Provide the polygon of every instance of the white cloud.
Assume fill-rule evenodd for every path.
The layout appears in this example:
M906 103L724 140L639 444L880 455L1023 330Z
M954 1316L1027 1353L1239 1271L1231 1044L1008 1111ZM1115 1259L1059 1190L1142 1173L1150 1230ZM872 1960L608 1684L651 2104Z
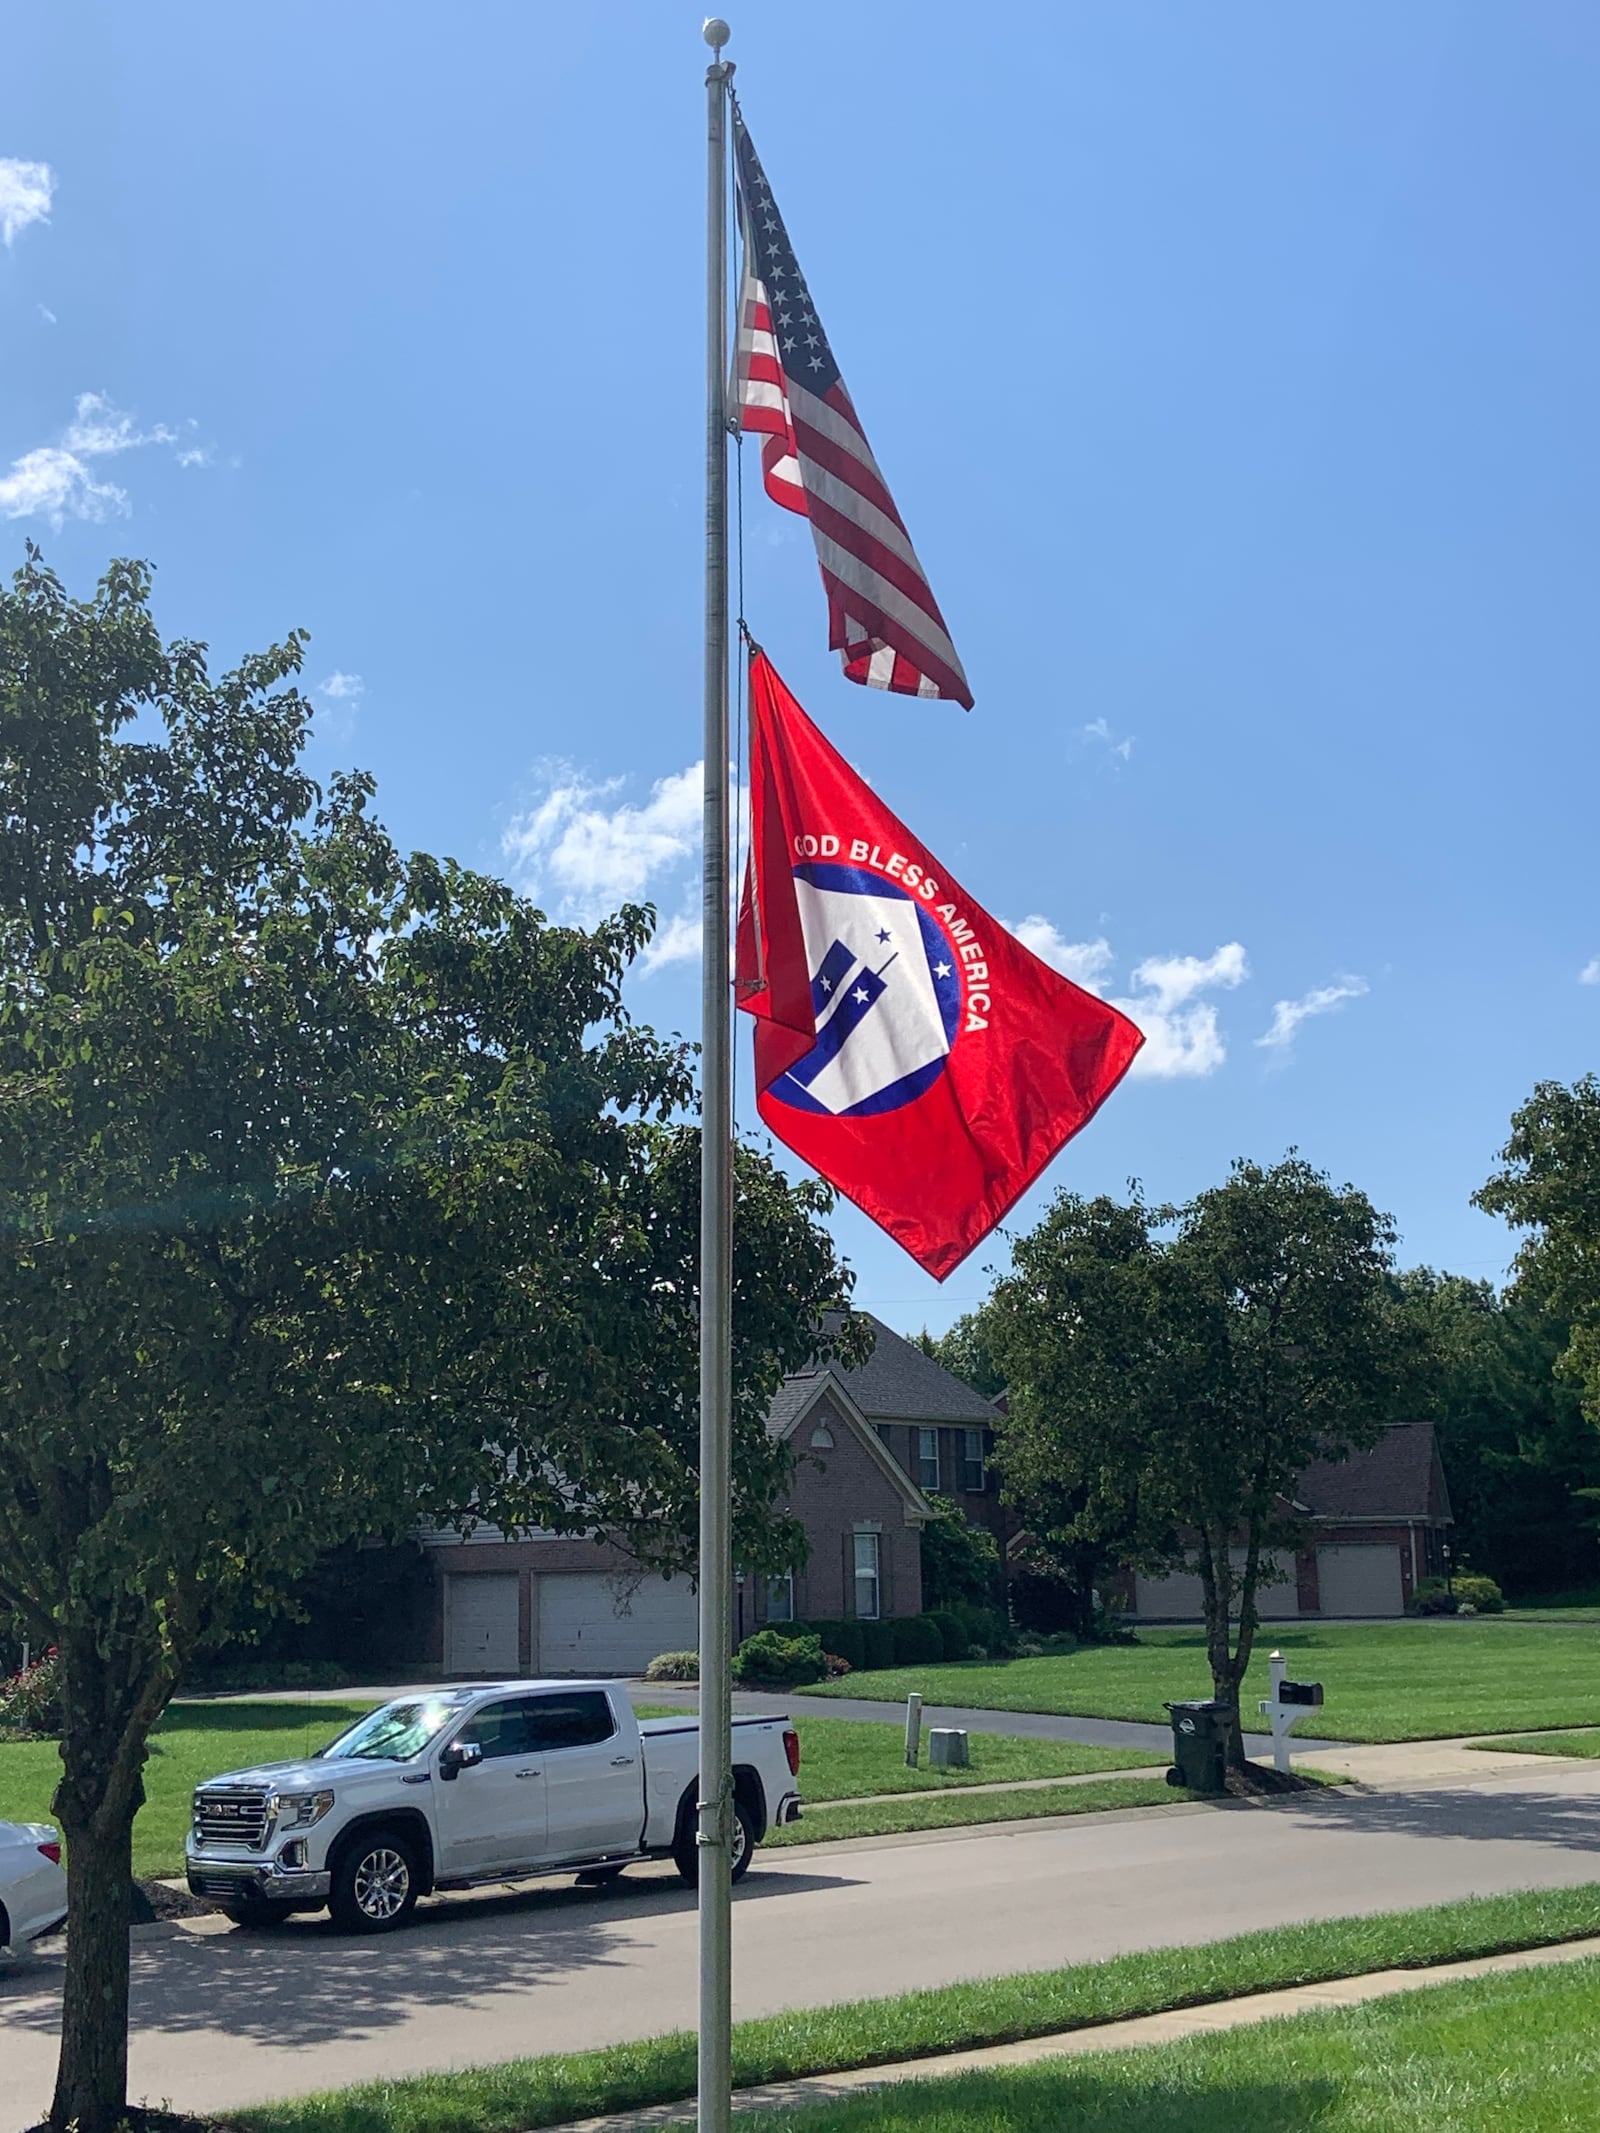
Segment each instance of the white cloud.
M41 447L20 456L0 479L0 518L44 517L58 530L68 516L97 522L115 514L125 515L131 508L126 492L112 483L97 482L79 457L58 447Z
M680 962L699 961L704 931L699 913L681 912L668 920L657 932L642 954L641 967L644 974L649 975L666 965Z
M1220 1028L1216 1006L1202 995L1217 989L1234 989L1250 976L1246 950L1237 941L1222 945L1209 957L1182 956L1146 958L1133 971L1133 995L1113 1001L1142 1029L1146 1040L1130 1071L1134 1076L1146 1078L1188 1078L1209 1076L1226 1061L1226 1043Z
M1114 735L1106 718L1102 716L1080 728L1080 736L1085 741L1098 741L1104 744L1110 753L1125 762L1131 757L1135 737L1130 735L1118 738Z
M95 522L131 511L126 491L114 483L97 479L91 465L95 460L153 444L173 445L177 435L163 424L144 429L101 394L85 393L78 397L73 418L58 444L34 448L14 461L9 472L0 476L0 518L44 517L58 529L69 516Z
M621 779L593 783L569 763L545 766L546 794L534 807L513 819L502 836L502 848L521 884L534 894L558 893L562 915L589 924L626 901L639 899L658 876L680 869L698 849L702 806L702 767L699 763L657 781L646 804L602 804L621 790Z
M1087 989L1099 991L1113 964L1113 953L1109 943L1102 937L1090 942L1070 942L1044 916L1033 914L1008 929L1039 958L1071 980Z
M46 305L39 303L38 308L40 316L48 325L55 326L58 322L57 314Z
M1274 1050L1282 1054L1288 1051L1301 1024L1309 1018L1336 1010L1344 1001L1365 995L1369 989L1367 980L1358 976L1347 976L1309 992L1297 1000L1278 1000L1274 1006L1273 1020L1267 1032L1255 1040L1257 1046Z
M360 675L336 671L317 685L317 693L336 702L352 702L360 698L365 692L365 683Z
M49 164L0 156L0 238L8 248L20 232L34 222L48 220L56 179Z
M177 442L176 433L160 423L147 430L139 429L132 416L118 409L104 395L86 392L78 397L73 420L63 437L62 444L69 451L89 457L112 455L152 443L172 444Z
M1210 991L1234 988L1249 976L1247 954L1239 942L1225 944L1207 958L1188 956L1147 958L1134 968L1128 997L1112 996L1107 989L1115 957L1104 937L1088 942L1069 942L1051 922L1036 913L1009 929L1036 954L1079 985L1107 997L1139 1026L1146 1040L1130 1071L1141 1078L1187 1078L1209 1076L1225 1062L1226 1048L1215 1005L1203 996Z
M1600 955L1589 961L1580 973L1579 982L1585 985L1600 985Z

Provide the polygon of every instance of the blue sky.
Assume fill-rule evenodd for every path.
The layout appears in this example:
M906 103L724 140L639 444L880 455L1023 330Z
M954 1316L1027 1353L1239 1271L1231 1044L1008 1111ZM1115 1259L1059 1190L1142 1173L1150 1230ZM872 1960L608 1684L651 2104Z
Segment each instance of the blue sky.
M1595 797L1600 14L1583 4L1014 5L992 19L942 1L732 12L743 107L846 378L940 599L978 699L972 716L846 686L830 656L807 532L748 486L748 611L783 673L823 727L979 898L1147 1023L1147 1062L1019 1209L1024 1221L1058 1184L1178 1196L1291 1144L1396 1215L1406 1258L1497 1276L1509 1242L1468 1204L1532 1083L1588 1069L1600 1023ZM114 552L154 559L163 627L208 637L221 659L306 625L322 767L363 762L402 841L517 874L554 911L586 915L620 892L659 901L665 951L630 987L640 1017L693 1030L694 763L698 760L703 49L694 8L304 4L107 10L66 0L12 18L0 105L0 546L9 569L30 535L79 589ZM836 1223L866 1303L900 1326L938 1325L982 1297L1001 1239L938 1288L848 1209Z

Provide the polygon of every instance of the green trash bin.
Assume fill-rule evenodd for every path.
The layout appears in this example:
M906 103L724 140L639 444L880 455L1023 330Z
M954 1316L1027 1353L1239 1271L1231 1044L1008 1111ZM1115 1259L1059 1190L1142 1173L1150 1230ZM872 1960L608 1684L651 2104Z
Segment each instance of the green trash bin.
M1168 1773L1168 1782L1195 1793L1216 1795L1225 1792L1226 1751L1228 1730L1234 1715L1234 1706L1224 1701L1210 1700L1167 1702L1173 1728L1174 1766Z

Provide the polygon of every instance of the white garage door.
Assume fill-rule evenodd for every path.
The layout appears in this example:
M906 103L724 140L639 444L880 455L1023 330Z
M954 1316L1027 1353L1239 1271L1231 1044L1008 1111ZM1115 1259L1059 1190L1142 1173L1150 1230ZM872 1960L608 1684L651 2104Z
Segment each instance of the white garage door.
M539 1578L539 1669L542 1674L639 1674L662 1651L693 1649L697 1642L697 1595L686 1575L665 1580L651 1573L639 1580L602 1573L551 1574Z
M1400 1552L1396 1544L1323 1546L1317 1549L1320 1605L1322 1616L1400 1616L1404 1613Z
M1141 1619L1203 1620L1202 1584L1197 1574L1179 1571L1160 1579L1137 1576L1135 1583L1136 1613ZM1270 1621L1298 1615L1299 1609L1292 1557L1281 1553L1276 1562L1290 1573L1288 1577L1258 1586L1257 1609L1260 1619ZM1242 1574L1245 1560L1244 1550L1233 1550L1230 1557L1236 1574Z
M516 1675L519 1669L519 1580L517 1574L497 1574L449 1577L447 1594L449 1629L448 1671L453 1674Z

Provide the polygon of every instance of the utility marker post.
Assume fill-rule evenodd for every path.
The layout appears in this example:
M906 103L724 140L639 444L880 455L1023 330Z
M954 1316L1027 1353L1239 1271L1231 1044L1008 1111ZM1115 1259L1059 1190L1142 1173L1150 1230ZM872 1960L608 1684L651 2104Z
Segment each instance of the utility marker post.
M731 2114L731 1873L734 1825L731 1726L731 1275L732 1165L729 804L727 446L727 106L732 66L720 58L730 27L711 17L702 31L715 56L707 74L707 188L704 729L700 1310L699 1751L697 1834L699 1958L697 2133L728 2133Z
M914 1769L919 1766L921 1722L923 1699L920 1694L913 1692L908 1695L905 1734L905 1764Z

